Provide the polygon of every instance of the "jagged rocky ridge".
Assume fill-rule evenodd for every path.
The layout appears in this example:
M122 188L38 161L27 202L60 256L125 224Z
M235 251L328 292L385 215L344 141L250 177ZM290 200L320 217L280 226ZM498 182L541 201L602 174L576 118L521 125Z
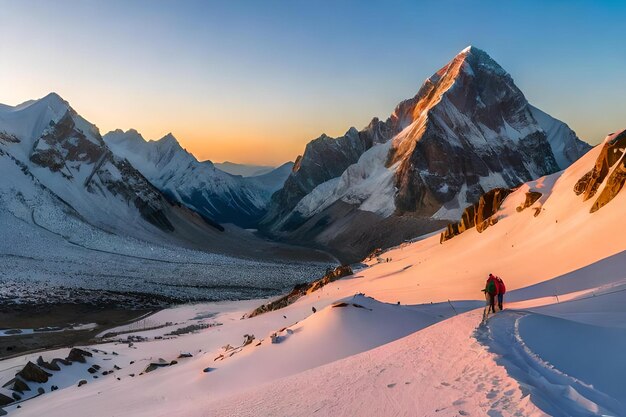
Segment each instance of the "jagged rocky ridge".
M583 202L590 199L600 192L590 209L590 213L594 213L606 205L620 193L626 181L626 130L610 135L605 139L595 164L593 168L579 179L573 188L576 195L583 195ZM498 188L490 191L481 196L479 202L465 209L458 223L450 223L440 237L441 244L471 228L475 228L480 233L490 226L497 223L498 219L495 215L506 198L515 189L502 189ZM517 207L515 211L520 212L534 205L542 196L541 192L529 190L523 203ZM541 212L541 207L535 207L534 217L538 216Z
M480 197L478 202L468 207L464 210L459 223L450 223L441 235L440 241L441 243L455 236L460 234L469 229L475 227L480 234L488 227L497 223L497 218L493 217L500 207L507 196L514 191L513 189L497 188L487 192Z
M156 141L147 141L136 131L132 129L125 132L121 130L112 131L104 135L104 140L116 155L129 161L153 184L172 199L200 213L221 223L233 223L241 227L254 228L260 219L266 212L266 207L273 192L281 188L290 171L291 163L286 164L260 176L244 177L223 172L210 161L200 162L191 154L181 147L176 138L171 133Z
M210 229L214 232L223 229L219 224L188 209L170 201L127 161L114 155L104 142L97 128L83 118L65 101L54 92L41 99L30 101L14 107L3 105L0 109L0 161L12 175L18 175L16 170L7 169L14 164L29 180L22 178L7 178L13 185L14 197L2 196L11 199L23 200L23 191L20 187L39 187L55 196L66 212L106 231L142 238L177 235L179 228L203 233ZM25 207L31 203L24 201Z
M375 119L361 131L351 128L344 136L334 139L324 135L308 144L282 189L273 196L268 212L262 223L263 230L276 237L304 243L308 241L333 250L346 261L356 260L376 247L397 244L403 239L443 227L451 220L458 219L465 207L478 201L481 195L494 188L511 188L526 181L564 169L589 149L566 125L530 105L509 74L483 51L469 46L426 81L414 97L400 103L386 121Z
M296 285L290 293L268 303L258 307L243 317L250 318L271 311L280 309L292 304L300 298L306 295L316 291L328 284L339 279L353 274L351 267L346 265L342 265L333 269L327 270L326 274L321 278L309 283L304 283Z
M626 130L608 136L602 145L602 149L592 170L585 174L577 183L574 190L577 195L583 195L583 200L586 201L592 198L600 191L600 193L592 206L590 210L591 213L595 212L610 202L622 189L626 180Z

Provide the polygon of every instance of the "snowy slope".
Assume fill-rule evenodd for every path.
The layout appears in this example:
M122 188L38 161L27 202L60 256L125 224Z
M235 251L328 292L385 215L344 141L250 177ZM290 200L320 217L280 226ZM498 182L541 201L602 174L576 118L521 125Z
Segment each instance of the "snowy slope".
M53 93L40 100L31 101L15 107L4 106L0 112L0 131L5 138L0 144L2 155L1 165L19 165L23 175L30 176L40 185L49 190L91 223L107 230L139 237L173 231L172 219L168 218L168 212L173 208L154 187L130 165L112 155L102 140L96 127L85 120L57 95ZM12 178L16 182L21 183L18 179Z
M279 171L268 173L261 177L244 178L221 171L210 161L200 162L191 154L182 148L174 136L170 134L156 141L147 141L136 131L131 129L125 132L118 130L107 133L103 139L116 155L129 161L155 186L175 200L218 222L233 223L243 227L254 227L259 218L265 213L265 208L273 192L282 185L286 176L284 168Z
M446 415L555 416L623 415L626 405L621 354L626 347L626 332L622 320L626 313L626 244L623 237L626 228L621 220L626 198L623 190L597 212L589 213L594 199L585 200L574 192L575 184L594 166L603 149L599 146L562 172L528 182L507 197L497 214L499 221L479 234L474 228L441 244L437 235L394 248L367 263L367 267L302 298L285 308L242 320L241 315L256 306L250 302L195 305L164 311L154 317L155 322L177 321L177 325L143 333L147 341L134 344L103 344L96 347L119 355L95 354L93 362L115 364L122 368L108 375L77 388L76 382L87 375L78 368L57 376L69 379L60 390L23 403L21 409L7 408L13 415L126 415L141 416L168 415L194 416L277 415L371 416L391 413L399 415ZM508 288L506 309L481 325L481 290L488 272L503 276ZM174 328L201 321L222 324L182 337L156 339ZM152 359L175 360L180 352L192 352L193 358L179 359L177 364L139 375ZM543 193L531 207L518 212L530 189ZM6 360L2 379L25 362L25 357ZM244 334L255 335L253 342L243 347ZM588 359L591 349L599 349L590 367ZM271 344L270 335L276 331L279 343ZM48 359L65 352L45 352Z

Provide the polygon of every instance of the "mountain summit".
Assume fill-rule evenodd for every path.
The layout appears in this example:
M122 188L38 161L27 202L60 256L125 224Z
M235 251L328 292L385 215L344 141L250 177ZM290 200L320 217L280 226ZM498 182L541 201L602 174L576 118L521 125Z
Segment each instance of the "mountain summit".
M400 103L385 122L375 118L361 132L352 127L344 136L334 139L323 135L308 144L282 190L275 194L263 224L267 232L277 237L303 242L308 240L343 253L345 260L355 260L380 245L392 245L420 234L438 229L450 220L457 219L465 207L476 202L482 194L494 188L509 187L564 169L590 149L568 126L530 105L509 74L484 51L470 45L425 81L415 96Z

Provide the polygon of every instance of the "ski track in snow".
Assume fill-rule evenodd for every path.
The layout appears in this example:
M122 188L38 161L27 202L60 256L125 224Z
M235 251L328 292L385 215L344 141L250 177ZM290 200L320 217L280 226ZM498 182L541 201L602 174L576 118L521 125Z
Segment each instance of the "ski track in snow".
M506 368L507 372L519 382L524 392L531 395L534 403L550 415L557 417L581 417L595 415L617 416L624 415L625 410L619 402L588 384L563 372L546 361L526 344L519 330L520 321L535 314L523 311L506 311L490 319L488 326L480 326L476 331L476 338L498 356L496 362ZM591 357L594 352L588 352Z

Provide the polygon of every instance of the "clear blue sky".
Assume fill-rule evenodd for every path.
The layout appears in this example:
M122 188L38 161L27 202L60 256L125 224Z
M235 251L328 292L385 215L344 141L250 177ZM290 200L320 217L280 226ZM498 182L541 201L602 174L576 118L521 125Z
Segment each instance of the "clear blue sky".
M77 111L104 130L135 127L148 138L157 138L172 130L182 143L202 160L275 163L294 158L308 141L322 133L339 136L351 126L362 127L374 116L386 118L400 100L414 95L423 81L469 43L485 50L509 72L532 103L571 125L583 139L596 144L607 133L626 126L626 1L344 1L125 1L3 0L0 11L0 103L13 104L56 91L69 101Z

